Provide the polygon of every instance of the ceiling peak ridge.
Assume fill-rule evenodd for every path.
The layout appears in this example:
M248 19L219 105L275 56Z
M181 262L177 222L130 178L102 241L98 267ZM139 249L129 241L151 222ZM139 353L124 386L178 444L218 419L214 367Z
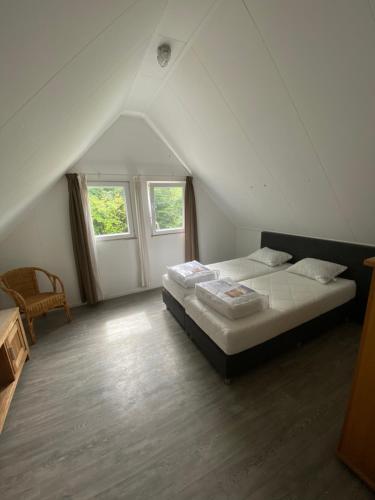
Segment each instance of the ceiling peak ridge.
M180 163L190 176L192 172L187 163L176 150L171 144L170 142L160 130L159 128L146 112L129 110L124 110L121 115L140 118L144 120L147 124L164 144L172 153Z
M183 42L184 46L174 62L173 63L153 97L145 109L145 114L149 111L153 104L176 70L186 54L190 49L193 45L196 39L206 25L209 19L219 6L224 0L214 0L212 4L208 9L202 20L194 30L188 40ZM160 22L155 32L155 39L152 40L148 49L152 48L152 43L156 40L161 36L163 36L163 33L159 32L158 29L165 14L167 8L166 6L164 13ZM166 40L172 38L166 37Z
M146 112L130 110L124 110L122 113L123 116L128 116L143 119L165 145L172 153L185 169L188 175L193 176L193 172L182 157L160 129L156 123L150 118ZM232 224L236 228L238 228L230 211L226 205L225 210L221 199L209 189L205 182L201 178L197 177L197 179L201 188L210 199Z

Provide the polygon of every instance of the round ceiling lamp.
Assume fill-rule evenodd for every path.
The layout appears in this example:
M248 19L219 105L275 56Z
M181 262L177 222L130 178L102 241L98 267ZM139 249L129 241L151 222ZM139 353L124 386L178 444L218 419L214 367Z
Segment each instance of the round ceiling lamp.
M171 46L167 43L163 43L158 47L157 52L157 60L160 66L163 68L167 66L170 60L171 56Z

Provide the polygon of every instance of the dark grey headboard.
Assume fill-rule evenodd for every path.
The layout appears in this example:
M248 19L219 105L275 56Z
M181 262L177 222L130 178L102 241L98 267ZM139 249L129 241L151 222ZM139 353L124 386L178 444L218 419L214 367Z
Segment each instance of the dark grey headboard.
M287 252L293 255L293 262L309 257L326 260L347 266L348 270L340 276L356 281L357 286L356 309L362 317L366 307L371 277L371 269L363 265L363 261L367 258L375 256L375 246L368 246L329 240L298 236L272 232L262 232L261 237L261 247L266 246L278 250Z

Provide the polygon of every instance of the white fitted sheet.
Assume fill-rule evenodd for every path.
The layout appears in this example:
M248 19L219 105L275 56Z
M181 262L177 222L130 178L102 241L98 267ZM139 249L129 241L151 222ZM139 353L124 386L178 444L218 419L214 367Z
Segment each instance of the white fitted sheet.
M207 265L207 267L212 270L218 270L220 274L219 278L223 278L228 277L235 281L241 281L263 275L280 271L288 268L291 264L287 263L279 266L272 267L262 263L251 260L247 258L238 258L234 259Z
M266 265L258 262L252 261L246 258L240 258L207 265L207 267L212 270L218 270L220 273L220 278L228 277L236 281L241 281L250 278L276 272L290 267L290 264L284 264L280 266L272 267ZM184 301L186 297L195 293L195 288L185 288L169 278L166 273L162 278L162 283L164 288L184 307L185 307Z
M260 293L268 295L270 308L248 317L235 320L229 319L221 315L202 302L194 294L185 299L185 311L205 333L228 355L238 353L270 339L299 325L325 313L345 303L354 298L356 291L356 285L354 281L340 278L327 284L322 284L310 279L283 271L243 281L242 283Z

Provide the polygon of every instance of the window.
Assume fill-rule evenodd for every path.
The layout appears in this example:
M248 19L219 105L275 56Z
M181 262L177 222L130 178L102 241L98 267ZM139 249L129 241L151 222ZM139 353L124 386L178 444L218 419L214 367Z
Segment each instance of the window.
M90 209L94 232L97 238L104 239L124 238L134 236L131 208L129 186L129 182L90 182L88 185L88 192Z
M152 182L148 182L150 211L152 226L152 234L154 235L178 232L183 232L184 228L184 197L185 183L177 182L166 182L162 183Z

